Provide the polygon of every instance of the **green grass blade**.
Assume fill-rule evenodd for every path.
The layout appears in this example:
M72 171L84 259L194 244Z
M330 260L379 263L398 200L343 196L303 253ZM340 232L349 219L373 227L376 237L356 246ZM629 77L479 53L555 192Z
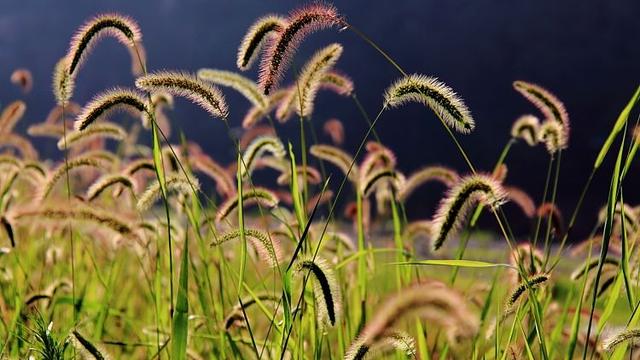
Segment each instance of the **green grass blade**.
M182 255L180 274L178 284L178 289L172 323L171 338L172 344L171 351L173 360L185 360L187 356L188 318L189 305L188 300L189 253L188 246L188 237L186 237Z
M421 265L444 266L451 266L469 268L487 268L504 267L511 268L515 269L515 267L509 264L503 263L494 263L482 261L471 260L467 260L461 259L462 260L450 259L430 259L426 260L404 262L400 262L390 263L393 265Z
M640 96L640 86L639 86L630 100L622 111L619 115L615 123L613 128L610 133L602 147L594 164L595 169L599 168L604 160L605 157L614 141L616 137L624 127L625 123L626 123L630 113L634 106Z

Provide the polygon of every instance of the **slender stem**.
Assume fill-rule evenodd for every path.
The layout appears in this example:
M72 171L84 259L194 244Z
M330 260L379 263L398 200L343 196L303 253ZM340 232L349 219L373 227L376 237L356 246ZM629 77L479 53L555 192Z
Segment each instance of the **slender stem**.
M551 193L551 197L550 201L552 205L556 206L556 201L557 191L559 179L561 159L562 150L560 150L557 157L556 162L556 167L554 175L554 180L552 189ZM545 267L547 262L550 255L550 249L551 245L550 242L552 221L553 217L548 215L545 237L545 244L544 248L545 252L543 269ZM557 231L561 231L558 228Z
M75 273L75 251L73 231L71 222L67 222L67 227L69 234L69 239L71 263L72 300L72 310L74 322L77 321L76 300ZM65 180L67 197L67 201L71 207L71 190L68 161L67 127L65 112L65 103L62 101L61 108L61 112L63 127L64 150L65 174Z
M547 198L549 184L551 180L551 173L552 173L554 157L550 155L549 159L548 168L545 183L543 194L541 201L541 204L544 204ZM542 222L542 216L538 214L537 216L536 225L532 242L532 248L535 248L537 246L537 242L539 235L540 229Z

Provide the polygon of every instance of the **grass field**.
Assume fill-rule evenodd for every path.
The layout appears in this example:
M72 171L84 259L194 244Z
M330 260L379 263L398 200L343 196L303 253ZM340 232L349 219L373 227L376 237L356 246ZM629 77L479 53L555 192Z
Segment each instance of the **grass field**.
M427 75L408 74L370 38L352 26L329 4L310 4L286 14L257 19L238 48L238 71L214 69L148 70L140 30L134 20L118 14L103 14L87 21L70 41L68 52L52 70L55 107L46 121L30 125L26 135L13 131L28 105L19 99L3 107L0 119L0 214L3 242L0 251L0 358L21 359L212 359L362 359L366 358L473 359L624 359L637 357L639 284L637 239L640 234L640 207L624 203L625 180L640 141L636 108L640 87L612 123L612 130L598 154L584 154L595 161L576 207L563 217L556 206L563 150L570 147L569 117L560 99L542 86L518 80L512 86L533 105L515 119L509 139L492 169L477 169L457 139L460 134L472 134L476 124L463 100L449 86ZM434 121L433 136L449 137L468 167L463 173L429 163L414 173L404 174L392 149L379 142L374 124L395 109L413 102L421 104ZM356 85L338 68L343 46L337 43L321 46L308 59L295 50L313 31L353 31L399 71L384 94L380 109L364 109L355 95ZM246 113L240 136L233 138L238 158L225 165L180 134L171 134L174 97L184 97L230 129L229 112ZM135 88L107 89L85 105L74 103L76 75L91 64L91 49L104 37L114 37L130 51ZM333 119L321 125L331 143L319 143L313 122L314 99L329 90L360 107L362 118L349 120L369 123L369 129L352 153L343 148L346 123ZM545 147L550 156L543 198L534 199L508 182L509 151L515 147ZM606 158L615 160L607 201L589 239L579 243L571 235L584 198L590 195L590 183ZM427 183L444 196L435 214L407 214L404 205L416 189ZM284 143L278 135L279 126L286 121L299 123L298 143ZM514 238L508 219L527 218L533 229L527 237ZM239 91L248 100L248 109L227 109L224 92ZM37 155L39 141L57 141L60 153L48 158ZM11 80L28 92L31 85L29 71L17 70ZM259 80L250 79L240 72L254 65L260 68ZM288 67L295 56L304 65L297 73ZM491 229L479 228L479 220L496 225Z

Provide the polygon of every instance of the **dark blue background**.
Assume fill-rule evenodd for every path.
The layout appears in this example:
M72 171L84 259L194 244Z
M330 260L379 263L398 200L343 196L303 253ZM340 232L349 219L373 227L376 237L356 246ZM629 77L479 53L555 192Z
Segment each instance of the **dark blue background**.
M460 139L476 165L482 169L490 169L507 139L512 122L518 115L537 111L511 88L512 80L520 79L538 83L553 91L566 104L572 123L571 145L563 157L559 202L567 217L573 208L597 153L613 122L640 81L640 45L640 1L407 1L345 1L334 3L348 21L370 36L407 70L437 76L456 90L470 107L477 123L476 132ZM207 1L201 0L115 1L2 1L0 11L0 101L4 104L22 96L7 80L14 68L27 67L33 72L35 83L34 91L26 97L29 107L22 129L29 123L43 120L54 103L50 88L51 71L57 59L64 55L71 35L85 19L100 12L115 11L133 16L141 27L151 69L182 69L194 71L202 67L235 69L236 49L248 26L258 17L270 12L285 13L300 4L292 1ZM433 115L420 106L412 105L385 114L377 129L384 142L397 152L400 167L405 173L428 164L446 164L463 171L465 167L454 147ZM382 91L400 75L370 47L353 33L332 31L310 36L298 54L295 64L300 65L314 49L331 41L343 43L345 51L338 65L354 79L358 96L370 113L375 114L381 106ZM74 99L83 105L94 93L115 85L133 86L128 53L113 40L105 40L97 47L80 73ZM180 100L171 116L174 128L180 128L223 163L232 160L232 148L223 123ZM519 143L510 154L508 183L522 187L538 198L542 192L548 156L542 146L532 149ZM322 92L319 98L314 123L319 128L324 120L335 115L347 125L347 149L354 150L366 128L352 100ZM589 231L598 209L606 199L610 160L595 181L579 224L579 235ZM418 192L410 202L410 217L428 218L441 195L441 188L432 185ZM231 91L225 90L230 105L232 125L238 125L247 108L245 100ZM633 205L640 201L638 187L640 166L635 165L628 179L625 196ZM38 145L48 156L59 156L52 140ZM282 132L297 142L297 125L293 122L283 127ZM519 233L528 230L526 223L514 220Z

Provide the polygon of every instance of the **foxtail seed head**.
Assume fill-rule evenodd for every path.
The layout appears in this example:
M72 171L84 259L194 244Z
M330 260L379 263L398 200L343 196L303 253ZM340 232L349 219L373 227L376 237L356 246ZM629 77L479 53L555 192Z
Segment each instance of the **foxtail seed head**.
M559 151L568 147L568 141L567 134L563 129L562 125L555 121L546 121L539 127L539 141L544 143L547 149L550 154L554 154Z
M237 57L237 66L240 70L245 71L249 69L255 61L258 54L268 39L274 36L284 28L287 24L286 18L276 15L267 15L255 21L248 30L239 47Z
M453 90L449 87L435 78L417 74L410 74L398 80L387 89L384 96L384 101L385 107L398 107L410 102L416 102L421 103L429 108L448 126L464 134L471 132L475 128L475 123L468 108Z
M602 346L604 351L611 351L615 349L619 345L623 343L631 340L635 340L640 338L640 329L626 329L604 340Z
M446 196L441 202L433 221L433 227L432 250L437 250L443 245L445 241L455 236L461 226L469 211L475 204L480 203L495 208L504 202L506 195L501 185L488 175L479 175L471 175L463 178L448 192Z
M541 86L523 81L518 80L513 82L514 89L523 95L528 100L532 103L543 113L545 117L544 121L551 120L561 124L568 138L569 131L569 121L568 114L562 102L553 94Z
M68 60L65 56L57 62L54 69L53 78L52 89L58 105L63 105L67 104L73 95L75 85L75 81L73 77L69 74L68 69Z
M75 130L82 131L95 122L106 117L112 112L118 110L130 111L133 116L137 116L141 113L146 116L150 116L150 110L146 101L141 94L127 89L115 88L98 95L85 106L78 116L74 124Z
M455 346L460 340L472 338L478 332L479 322L476 315L471 312L467 303L459 293L445 286L439 286L434 289L432 283L424 283L405 288L384 302L374 314L373 318L367 323L356 340L351 344L344 359L363 359L368 351L383 340L385 336L402 319L410 315L415 315L429 321L429 325L439 325L445 329L450 343Z
M164 91L175 96L185 97L205 110L214 117L225 119L228 117L228 110L226 102L220 90L190 74L182 72L168 71L161 71L139 77L136 81L136 87L142 90L151 92Z
M310 153L317 158L331 163L340 169L345 175L349 174L349 178L353 183L358 183L359 175L358 167L354 163L353 156L334 146L321 144L311 146Z
M260 136L251 142L243 154L242 163L241 175L246 176L251 174L255 166L256 161L267 151L277 158L282 159L286 154L284 146L278 137L274 136Z
M117 14L101 14L83 24L72 38L67 55L68 63L68 74L72 76L76 75L77 70L85 60L92 48L102 37L107 36L116 38L119 42L128 47L134 46L141 38L141 33L137 24L130 18Z
M326 73L333 67L342 54L343 48L340 44L334 43L322 49L318 50L304 66L296 83L295 87L296 100L294 100L294 106L298 115L302 117L308 117L313 111L315 98L318 90L322 85L321 81Z
M200 187L198 180L195 178L188 179L183 175L172 174L167 176L165 180L165 185L168 192L173 192L181 194L188 194L192 193L192 185L196 192L199 191ZM158 181L157 180L150 184L142 195L138 198L137 207L138 211L143 212L147 210L160 198L162 190Z
M313 276L314 280L314 292L316 303L318 310L318 318L319 322L326 324L330 326L334 326L340 321L342 309L342 303L340 289L334 275L327 262L320 258L313 259L309 258L300 261L295 268L299 271L309 271Z
M254 247L262 260L264 260L270 267L274 268L278 266L282 251L280 244L276 237L272 237L269 233L255 229L244 229L245 235ZM241 229L237 229L218 236L212 244L212 246L218 246L224 243L241 237Z
M22 101L17 100L11 103L6 106L5 107L0 115L0 134L8 134L12 132L15 126L22 118L26 110L26 104Z
M96 139L111 139L120 141L126 137L126 133L124 129L118 125L113 123L103 123L94 125L84 130L77 130L67 133L66 142L67 147L81 146L81 145ZM57 144L58 150L64 150L65 146L65 138L61 137Z
M33 86L33 78L31 73L28 69L20 68L15 70L11 75L10 80L13 84L21 88L22 92L26 94L30 92Z
M533 146L537 144L539 140L539 130L540 124L539 120L536 116L528 114L521 116L513 123L511 131L511 136L516 139L523 139L529 146Z
M455 185L459 179L459 175L454 170L441 166L429 166L416 171L409 176L401 185L398 194L398 200L404 202L417 188L426 183L432 181L438 181L448 187Z
M305 37L314 32L342 24L343 20L338 14L336 9L332 6L321 3L314 3L292 11L286 21L286 26L279 28L276 36L269 41L260 65L260 77L259 84L266 96L276 87L286 71L299 45Z
M242 191L242 202L245 207L252 204L258 204L270 208L275 207L279 201L278 197L271 191L264 188L256 187ZM234 210L238 207L238 199L234 197L231 197L221 204L216 215L216 221L219 223L225 219Z
M339 146L343 144L345 136L344 131L344 127L342 123L339 119L333 118L328 120L324 123L323 128L324 133L328 135L331 139L334 144Z
M196 75L201 79L218 85L229 87L237 91L241 94L254 105L264 110L268 107L269 99L259 90L257 85L251 80L239 74L229 71L213 69L200 69Z

